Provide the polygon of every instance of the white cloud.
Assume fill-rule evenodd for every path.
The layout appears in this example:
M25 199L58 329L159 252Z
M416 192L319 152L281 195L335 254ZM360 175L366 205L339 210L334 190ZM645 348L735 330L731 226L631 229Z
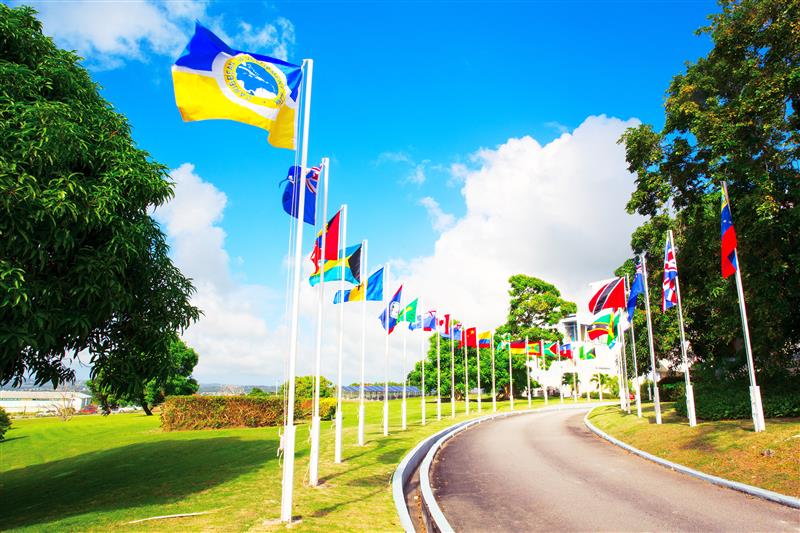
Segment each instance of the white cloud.
M441 232L450 228L455 223L455 218L452 214L444 212L437 201L433 198L428 196L420 199L419 204L425 207L434 230Z
M396 162L413 163L410 155L405 152L397 152L387 151L379 154L375 162L377 164L385 162Z
M92 68L111 69L120 67L128 60L146 61L151 54L177 58L193 33L195 20L203 21L231 46L238 49L252 47L255 52L286 59L295 41L294 25L290 21L281 17L258 28L243 22L239 24L239 33L232 36L226 31L223 16L210 16L207 12L208 2L200 0L179 0L164 2L152 0L133 0L122 2L109 2L86 0L68 0L52 2L34 0L22 2L38 10L45 34L52 36L60 46L77 51Z
M629 254L629 237L641 219L626 213L625 205L634 186L633 179L626 169L623 147L615 143L626 127L638 124L636 120L624 121L604 116L591 116L574 130L543 146L531 137L513 138L495 149L480 149L469 158L475 165L474 170L460 165L453 170L464 179L462 191L467 213L440 235L435 245L433 255L403 262L403 272L408 289L471 323L487 328L502 324L508 312L507 281L512 274L525 273L554 283L566 297L582 304L590 282L607 277Z

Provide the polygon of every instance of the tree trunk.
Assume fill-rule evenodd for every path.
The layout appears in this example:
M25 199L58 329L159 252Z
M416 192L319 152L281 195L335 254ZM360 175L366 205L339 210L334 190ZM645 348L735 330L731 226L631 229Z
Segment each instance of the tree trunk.
M148 405L146 400L143 397L140 401L140 405L141 405L144 411L147 416L152 416L152 412Z

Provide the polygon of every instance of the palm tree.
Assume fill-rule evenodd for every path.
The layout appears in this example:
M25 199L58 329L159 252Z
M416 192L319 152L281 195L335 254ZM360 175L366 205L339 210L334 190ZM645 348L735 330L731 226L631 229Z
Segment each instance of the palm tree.
M605 392L609 392L609 388L612 384L613 380L612 377L606 374L599 373L593 375L590 381L593 383L597 384L599 390Z

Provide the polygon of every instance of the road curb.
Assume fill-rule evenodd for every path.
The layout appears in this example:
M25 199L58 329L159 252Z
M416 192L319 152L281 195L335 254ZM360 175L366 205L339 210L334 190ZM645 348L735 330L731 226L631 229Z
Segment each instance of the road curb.
M758 498L770 501L793 508L800 509L800 499L746 484L707 474L667 460L638 449L611 436L601 430L589 421L589 415L594 411L593 407L584 418L584 423L588 429L601 438L629 452L675 471L727 488L739 491Z
M453 530L438 505L429 484L429 470L434 456L444 442L471 426L494 419L517 415L541 413L584 408L592 409L610 403L573 404L551 407L494 413L476 418L462 421L443 429L420 442L402 459L393 475L392 484L393 499L403 529L409 533L415 533L415 528L406 504L405 493L405 485L415 470L420 469L420 488L423 498L422 504L423 514L423 519L429 531L449 532Z

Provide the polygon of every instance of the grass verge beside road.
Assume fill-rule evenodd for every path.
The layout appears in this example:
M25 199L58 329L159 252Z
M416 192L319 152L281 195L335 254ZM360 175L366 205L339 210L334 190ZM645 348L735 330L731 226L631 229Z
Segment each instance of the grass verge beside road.
M16 420L0 449L0 530L158 531L175 530L273 531L286 528L278 522L281 490L281 465L276 455L279 441L279 428L264 428L161 432L158 416L148 417L141 414L78 416L67 422L54 418ZM382 437L382 402L366 402L366 446L357 447L357 402L344 403L344 464L333 463L334 431L331 422L323 422L319 488L307 486L309 431L307 424L298 426L294 514L302 520L293 531L396 531L401 528L392 500L390 481L397 464L420 440L466 417L463 402L457 402L457 418L450 418L450 403L442 403L443 420L436 421L435 400L427 403L428 425L420 425L421 404L418 397L408 401L408 430L400 431L400 400L390 401L390 437ZM133 523L128 522L157 516L208 511L208 515ZM527 409L527 400L515 400L516 410ZM483 415L491 413L491 402L484 400ZM470 417L477 416L476 403L473 399ZM508 402L499 402L500 410L508 410ZM543 401L536 400L533 407L542 407Z
M695 428L689 427L687 420L676 413L673 403L662 403L663 424L657 426L652 404L643 405L643 418L637 418L635 410L630 414L625 413L615 406L599 407L592 412L589 419L598 428L616 438L639 449L668 460L712 475L752 485L795 497L800 496L800 418L766 419L766 432L756 433L752 431L752 420L738 420L699 422Z

